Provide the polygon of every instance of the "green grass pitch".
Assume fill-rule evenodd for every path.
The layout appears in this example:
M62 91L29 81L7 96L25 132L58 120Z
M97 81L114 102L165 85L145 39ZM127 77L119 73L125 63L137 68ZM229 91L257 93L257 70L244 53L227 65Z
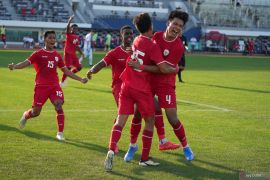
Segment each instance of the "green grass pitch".
M66 143L60 143L55 138L57 129L54 108L48 100L39 117L29 120L24 130L18 129L18 122L23 112L31 107L35 73L33 67L10 72L7 67L7 63L23 61L32 51L18 51L6 50L0 52L0 179L166 179L239 179L239 172L262 175L269 178L270 160L270 59L263 57L211 56L201 55L186 55L187 68L183 73L183 78L186 83L176 85L178 105L178 114L184 124L189 143L195 154L195 160L189 163L185 160L181 149L175 151L163 152L158 151L158 140L155 132L152 146L151 155L157 161L162 164L158 167L139 167L138 162L141 151L137 152L135 159L130 163L124 163L123 158L129 143L129 121L123 132L119 145L120 153L115 157L113 171L109 173L104 171L103 164L106 155L110 133L117 110L111 91L111 68L105 68L97 74L85 85L73 80L69 79L67 87L63 88L65 99L64 109L65 113L65 131ZM165 117L166 134L169 141L178 142L175 136ZM94 61L96 62L103 58L104 53L94 53ZM88 69L86 60L84 60L84 69L78 74L84 76ZM138 142L141 148L141 135Z

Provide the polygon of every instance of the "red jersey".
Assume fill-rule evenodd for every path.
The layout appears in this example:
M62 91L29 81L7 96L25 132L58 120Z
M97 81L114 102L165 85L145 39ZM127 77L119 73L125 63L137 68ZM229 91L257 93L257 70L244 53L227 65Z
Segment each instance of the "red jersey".
M135 38L132 48L133 52L132 56L128 58L127 63L132 57L136 56L140 63L141 64L146 65L150 65L162 63L164 61L162 57L161 51L158 45L155 43L149 38L145 36L139 35L139 36ZM122 81L123 80L124 84L139 91L148 92L152 91L151 90L150 85L150 73L143 71L139 70L135 70L127 65L126 63L126 68L122 75L121 76Z
M70 33L66 33L66 38L64 52L70 54L76 54L76 49L78 45L79 47L80 39L79 35L74 34Z
M152 39L153 39L153 41L157 43L161 49L162 55L165 61L170 65L174 67L176 67L179 61L180 60L184 53L184 47L182 42L180 38L177 36L174 40L170 41L165 40L164 36L164 32L159 32L155 33ZM173 86L175 86L175 80L176 74L155 74L152 76L152 80L151 83L156 84L165 84Z
M122 81L120 78L121 73L123 72L126 66L126 61L129 55L121 46L119 46L114 49L108 52L104 58L103 59L104 63L105 61L106 66L111 65L112 67L112 88L115 84L119 83L122 83Z
M33 53L32 54L28 59L29 62L34 65L35 70L36 72L35 85L54 85L59 83L59 81L57 71L57 67L61 68L65 67L61 56L58 52L54 51L48 51L43 48L43 49L38 50Z

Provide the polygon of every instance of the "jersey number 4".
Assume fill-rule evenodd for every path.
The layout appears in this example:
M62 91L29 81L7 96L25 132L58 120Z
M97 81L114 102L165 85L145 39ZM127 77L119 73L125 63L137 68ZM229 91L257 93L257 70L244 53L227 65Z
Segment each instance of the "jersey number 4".
M171 104L171 95L166 95L166 101L169 103L167 104Z

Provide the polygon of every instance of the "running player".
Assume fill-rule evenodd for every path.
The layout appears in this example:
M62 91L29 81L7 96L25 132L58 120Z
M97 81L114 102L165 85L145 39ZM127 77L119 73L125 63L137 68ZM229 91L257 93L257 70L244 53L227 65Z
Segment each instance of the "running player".
M55 107L56 112L57 116L58 130L56 138L61 141L64 140L63 129L64 131L64 112L62 106L64 102L64 95L62 90L58 83L59 81L57 73L57 67L61 69L63 73L70 77L83 83L85 83L89 80L86 78L82 78L76 75L67 69L63 62L62 58L60 54L54 50L56 40L55 31L46 31L44 35L45 44L44 48L36 51L26 60L17 64L8 64L9 70L22 69L33 64L36 72L35 85L34 94L34 98L32 108L24 112L22 117L20 121L20 128L24 128L29 118L33 118L39 116L43 106L48 98Z

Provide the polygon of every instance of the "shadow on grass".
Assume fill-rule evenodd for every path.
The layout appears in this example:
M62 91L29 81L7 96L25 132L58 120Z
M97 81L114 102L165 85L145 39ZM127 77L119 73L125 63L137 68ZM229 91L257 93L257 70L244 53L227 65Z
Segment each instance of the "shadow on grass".
M212 87L226 89L241 91L249 92L262 93L266 93L266 94L270 93L270 91L260 90L252 89L240 88L236 87L232 87L217 85L208 84L198 83L188 83L186 84L196 85L203 86Z
M197 159L191 162L186 161L183 156L182 156L177 153L166 152L169 154L173 155L177 158L179 163L173 163L159 158L155 158L156 162L162 163L157 167L143 167L137 166L131 170L134 174L130 175L122 173L114 169L111 173L113 175L125 178L132 179L143 179L144 174L149 174L149 173L153 174L153 178L157 178L154 173L163 172L166 174L171 174L176 176L180 178L212 179L238 179L238 171L232 169L218 164ZM98 152L104 155L104 159L109 148L99 145L80 141L71 139L67 139L64 144L71 145L80 148L82 148ZM29 137L40 140L45 140L59 142L55 138L50 136L37 133L30 131L22 131L17 128L6 125L0 124L0 131L10 131L17 132ZM116 158L124 158L125 151L120 150ZM140 155L136 154L133 160L140 160ZM138 161L133 161L129 163L135 164L134 163L138 164ZM210 168L216 170L209 170L209 166ZM196 164L200 163L200 166L196 165Z
M50 136L41 134L40 133L36 133L31 131L25 130L21 130L15 127L8 126L6 125L0 124L0 131L12 131L20 133L31 138L34 138L40 140L55 141L55 142L59 141L54 138Z

